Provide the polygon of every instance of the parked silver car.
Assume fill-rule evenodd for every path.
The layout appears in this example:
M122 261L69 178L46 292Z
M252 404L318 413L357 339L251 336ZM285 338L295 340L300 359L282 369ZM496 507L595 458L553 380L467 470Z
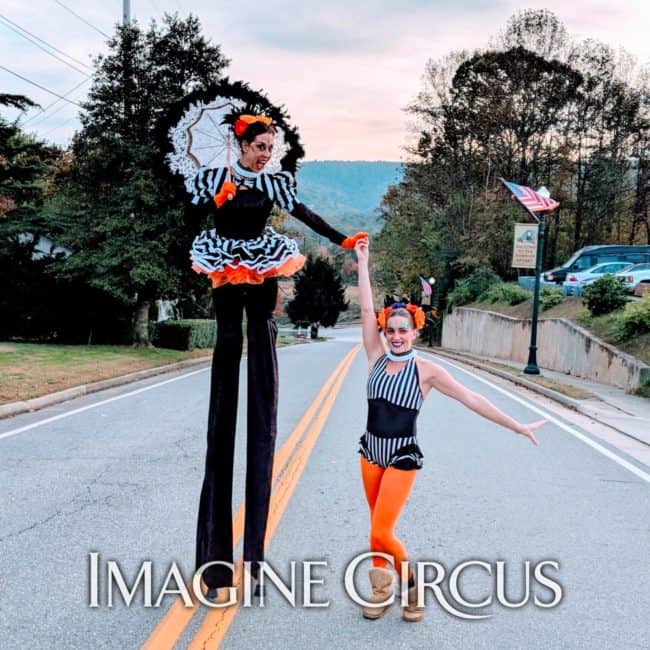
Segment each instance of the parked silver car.
M643 263L631 266L623 271L616 273L616 276L622 278L626 291L633 293L637 286L641 283L650 283L650 263Z
M596 280L602 277L606 274L614 274L632 266L629 262L622 261L601 263L586 270L578 272L568 272L563 285L563 290L566 295L581 295L584 288Z

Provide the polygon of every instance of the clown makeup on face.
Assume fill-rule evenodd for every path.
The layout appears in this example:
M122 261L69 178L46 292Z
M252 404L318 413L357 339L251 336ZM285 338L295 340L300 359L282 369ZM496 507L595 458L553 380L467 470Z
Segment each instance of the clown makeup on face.
M407 352L411 349L416 337L417 333L414 327L410 316L395 315L390 317L387 322L385 334L386 340L392 352L399 354Z
M273 152L274 140L274 135L271 133L263 133L258 135L250 142L243 140L241 144L242 154L240 162L244 167L255 172L260 172L269 161Z

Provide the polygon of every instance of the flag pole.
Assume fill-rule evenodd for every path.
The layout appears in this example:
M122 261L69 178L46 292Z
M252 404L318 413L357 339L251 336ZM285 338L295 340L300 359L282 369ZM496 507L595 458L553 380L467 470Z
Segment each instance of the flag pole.
M538 232L536 256L535 277L531 331L531 338L529 348L529 355L527 364L523 371L526 374L539 375L540 371L538 366L536 357L537 345L537 329L539 306L539 299L541 279L541 273L543 249L545 229L545 219L543 213L538 217L527 208L526 209L537 221L539 225Z
M531 326L531 336L529 348L529 354L527 364L523 371L526 374L539 375L540 371L538 366L536 357L537 345L537 330L539 307L539 298L541 279L541 272L543 249L545 222L544 214L542 213L538 216L520 201L516 201L539 225L538 232L536 253L535 276L532 319ZM507 187L505 179L500 178L499 179L510 192L511 190Z

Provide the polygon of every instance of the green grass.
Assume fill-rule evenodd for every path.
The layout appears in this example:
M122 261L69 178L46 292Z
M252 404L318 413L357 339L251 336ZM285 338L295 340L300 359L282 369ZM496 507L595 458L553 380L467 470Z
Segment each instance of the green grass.
M156 348L139 348L127 346L101 345L70 345L0 342L0 404L29 399L65 389L146 369L170 364L193 358L211 358L212 349L184 351ZM280 334L278 338L278 347L297 344L304 341Z
M126 346L92 345L64 345L21 343L0 343L0 368L6 367L25 362L35 366L62 365L72 365L83 362L101 363L118 359L136 360L171 363L189 358L193 355L185 351L170 350L155 348L134 348Z

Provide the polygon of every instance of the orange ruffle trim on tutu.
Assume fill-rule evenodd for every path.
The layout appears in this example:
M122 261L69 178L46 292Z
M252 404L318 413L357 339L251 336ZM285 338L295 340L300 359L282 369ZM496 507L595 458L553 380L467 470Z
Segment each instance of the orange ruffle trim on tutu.
M207 275L210 279L212 283L212 287L216 288L225 284L261 284L268 278L282 276L290 276L294 274L304 266L306 259L305 255L300 254L289 259L281 265L275 268L270 269L263 273L243 265L232 266L226 265L223 271L216 270L207 274L196 265L192 265L192 268L195 272Z

